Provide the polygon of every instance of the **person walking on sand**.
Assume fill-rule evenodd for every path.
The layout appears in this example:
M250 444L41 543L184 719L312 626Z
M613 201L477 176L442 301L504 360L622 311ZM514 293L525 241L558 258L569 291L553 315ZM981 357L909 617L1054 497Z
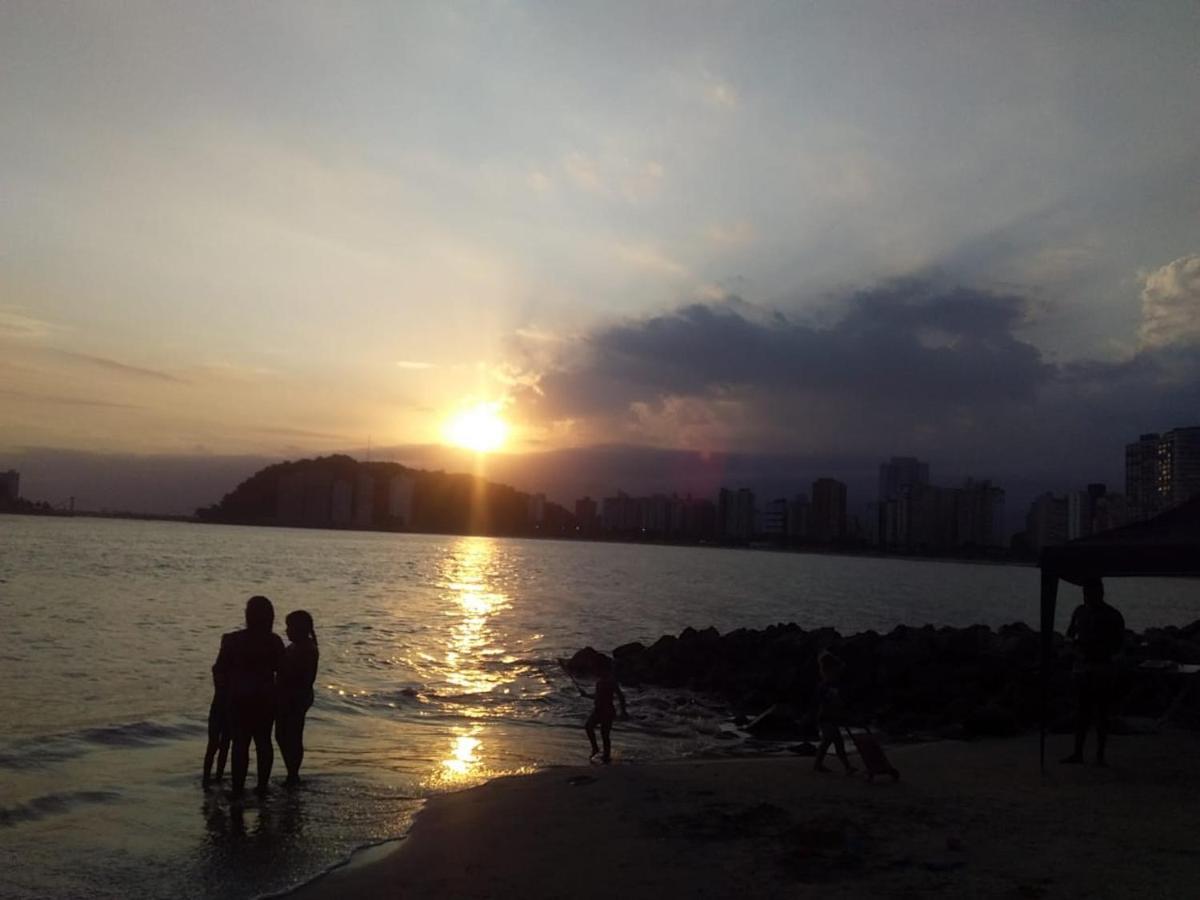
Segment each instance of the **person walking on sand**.
M272 732L276 701L275 677L281 666L284 654L283 641L273 632L274 612L271 600L258 594L248 600L245 610L246 628L223 635L218 656L213 668L214 678L223 679L228 686L230 718L232 735L231 792L235 798L242 795L247 774L250 742L255 744L257 767L257 793L267 793L273 763Z
M304 756L303 737L306 715L314 700L313 687L318 666L319 654L312 616L305 610L297 610L288 614L285 620L287 636L290 642L285 651L277 683L277 704L275 735L287 771L286 786L295 786L301 783L299 772Z
M1112 658L1120 649L1124 639L1125 620L1117 609L1105 602L1103 582L1097 577L1082 584L1084 602L1074 610L1066 635L1074 641L1075 659L1072 674L1077 703L1077 716L1073 752L1060 761L1067 764L1082 764L1087 731L1094 724L1096 732L1096 765L1105 766L1109 711L1116 675Z
M585 724L585 730L591 745L591 759L601 752L601 748L597 743L595 731L599 724L603 746L601 761L605 764L611 763L611 729L616 716L614 697L619 701L621 719L628 718L625 697L616 678L612 660L605 656L598 670L594 693L589 693L579 688L581 696L595 700L593 709Z
M838 684L845 667L844 663L832 653L824 650L818 658L820 676L817 693L818 707L817 720L821 738L814 762L814 771L825 773L830 771L823 763L831 744L847 775L857 771L849 762L840 730L845 721L845 711Z

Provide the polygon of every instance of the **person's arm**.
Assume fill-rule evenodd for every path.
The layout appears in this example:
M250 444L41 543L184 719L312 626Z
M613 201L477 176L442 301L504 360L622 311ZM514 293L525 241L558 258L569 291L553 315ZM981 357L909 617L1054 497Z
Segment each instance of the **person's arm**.
M620 713L623 718L628 716L626 705L626 699L620 687L618 682L614 681L614 690L620 706Z
M1072 616L1065 636L1070 639L1074 639L1076 637L1078 629L1078 618L1080 607L1076 607L1072 614Z
M212 671L214 686L226 682L231 652L229 648L229 641L230 635L224 634L221 639L218 655L212 666Z

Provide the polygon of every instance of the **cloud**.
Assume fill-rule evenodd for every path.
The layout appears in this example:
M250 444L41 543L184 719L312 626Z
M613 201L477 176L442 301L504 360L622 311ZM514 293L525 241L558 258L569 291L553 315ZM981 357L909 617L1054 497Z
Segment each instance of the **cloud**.
M19 340L35 340L43 338L64 330L62 326L48 321L27 315L19 308L9 307L0 309L0 338Z
M263 427L258 430L262 433L287 437L306 438L313 438L322 440L345 441L349 440L346 436L325 432L300 429L289 427Z
M755 240L756 233L752 224L746 221L738 221L725 224L713 223L706 229L705 235L710 243L721 246L735 247L747 245Z
M637 205L653 199L659 194L666 172L664 165L659 160L632 158L628 155L608 153L599 158L576 151L566 155L562 161L563 172L574 186L584 192L606 197L618 197L627 203ZM543 192L551 186L551 181L539 172L537 178L531 177L526 181L535 192Z
M562 164L564 172L574 185L582 190L592 193L603 193L608 189L595 161L580 152L572 152L565 157Z
M115 374L137 378L181 384L187 384L185 380L163 371L132 365L104 357L56 348L43 348L41 352L54 357L99 368Z
M653 243L620 243L615 246L615 253L618 259L629 267L645 271L657 275L672 277L681 277L687 275L687 269L682 263L668 255Z
M1141 294L1142 318L1139 335L1142 347L1164 347L1176 344L1194 344L1200 342L1200 254L1191 254L1179 258L1145 275Z
M5 389L0 389L0 395L23 401L27 401L39 404L48 404L123 409L142 409L138 405L108 401L80 396L56 395Z
M394 363L398 368L410 370L426 370L434 367L433 363L419 361L403 360L398 360Z
M576 444L609 441L737 452L879 455L914 452L972 464L981 476L1005 471L1014 477L1057 471L1067 484L1117 471L1123 443L1139 432L1189 424L1200 405L1200 347L1155 348L1118 362L1094 360L1056 366L1021 335L1029 303L1021 296L907 280L842 297L835 320L820 323L729 298L722 302L689 304L663 314L610 323L566 341L516 393L513 413L536 426L569 430Z

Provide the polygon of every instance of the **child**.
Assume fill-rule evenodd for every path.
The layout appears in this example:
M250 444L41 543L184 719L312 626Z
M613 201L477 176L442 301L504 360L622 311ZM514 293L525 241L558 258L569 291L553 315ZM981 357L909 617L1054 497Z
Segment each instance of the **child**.
M287 637L291 642L285 651L277 683L276 739L288 773L284 783L288 786L300 785L299 770L304 757L303 736L306 714L313 702L313 686L317 670L319 655L313 620L307 611L297 610L288 614L285 620Z
M622 719L628 718L625 697L618 684L611 660L606 657L598 673L594 695L579 688L580 695L594 699L594 708L586 722L585 727L592 749L591 758L602 752L596 741L595 730L597 723L600 727L603 744L602 762L608 765L611 761L611 728L616 715L613 702L614 694L619 701Z
M202 786L206 789L210 786L213 762L216 756L216 767L215 780L222 780L231 740L231 728L228 690L224 674L214 665L212 672L214 691L208 719L208 741L205 753L203 767Z
M856 771L848 760L840 730L845 720L845 711L838 687L838 683L845 664L832 653L826 651L821 653L818 659L820 678L818 689L818 722L821 738L814 764L814 770L821 773L830 771L823 763L830 745L834 746L837 757L848 775Z

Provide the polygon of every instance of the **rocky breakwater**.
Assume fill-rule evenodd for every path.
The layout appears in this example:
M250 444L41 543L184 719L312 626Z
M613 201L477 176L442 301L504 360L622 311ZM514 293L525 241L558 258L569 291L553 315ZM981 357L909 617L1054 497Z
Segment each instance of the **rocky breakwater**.
M814 735L819 653L831 650L847 664L841 683L851 722L869 724L891 735L958 736L1007 735L1038 727L1041 699L1039 633L1021 622L994 629L980 625L965 628L899 627L885 634L870 631L845 637L832 628L805 630L794 624L780 624L761 630L739 629L723 635L710 628L663 636L648 647L635 641L612 650L620 682L634 688L641 685L697 691L722 699L740 725L758 736L786 739ZM1114 730L1160 722L1200 729L1200 674L1189 673L1186 666L1200 663L1200 623L1128 633L1119 657L1114 715L1119 717ZM1070 675L1073 658L1071 647L1061 634L1055 634L1048 712L1053 731L1070 731L1074 711ZM601 654L589 647L563 663L578 677L591 675Z

